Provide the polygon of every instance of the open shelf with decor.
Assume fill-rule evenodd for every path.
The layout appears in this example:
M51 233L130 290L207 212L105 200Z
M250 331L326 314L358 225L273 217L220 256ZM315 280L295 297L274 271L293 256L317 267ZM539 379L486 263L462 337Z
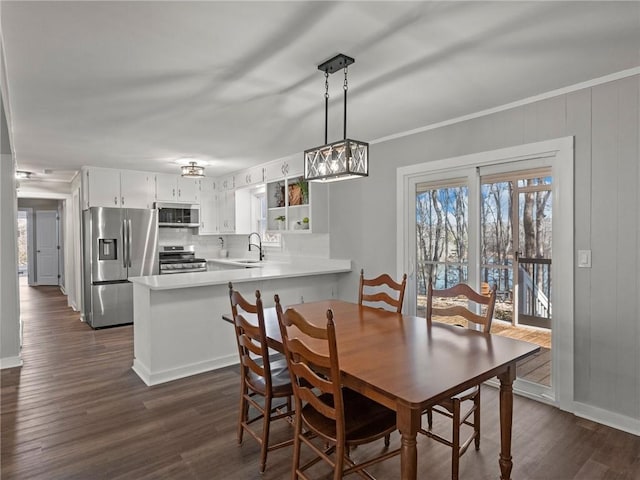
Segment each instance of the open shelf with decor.
M328 228L328 205L326 191L326 185L312 184L304 180L303 176L300 175L267 182L267 231L282 231L303 233L313 231L317 233L326 232Z

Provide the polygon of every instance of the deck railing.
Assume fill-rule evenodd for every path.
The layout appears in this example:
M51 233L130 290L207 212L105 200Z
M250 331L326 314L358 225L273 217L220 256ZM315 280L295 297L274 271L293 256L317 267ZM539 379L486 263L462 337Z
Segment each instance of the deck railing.
M522 257L518 259L519 267L518 273L519 281L518 297L519 307L519 323L536 326L550 328L550 323L552 311L552 304L550 299L551 289L551 259L533 258L526 258Z

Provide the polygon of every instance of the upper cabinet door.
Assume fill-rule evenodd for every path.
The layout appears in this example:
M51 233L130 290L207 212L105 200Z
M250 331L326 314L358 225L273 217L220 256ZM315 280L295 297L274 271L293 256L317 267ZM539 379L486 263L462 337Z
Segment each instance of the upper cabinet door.
M83 177L83 187L85 187L86 194L85 198L86 202L83 208L96 207L121 207L120 190L120 170L94 167L85 169Z
M205 177L200 180L200 198L201 202L205 195L214 194L217 190L217 182L215 178L211 177Z
M120 198L121 206L125 208L139 208L146 209L153 208L153 198L154 174L149 172L127 171L121 171L120 178Z
M156 174L156 201L166 201L190 203L195 203L199 201L200 180L198 179L183 177L178 175L164 174Z
M218 189L222 191L227 190L233 190L235 187L235 182L234 177L232 174L231 176L223 177L218 180Z
M177 176L177 200L180 202L190 202L195 203L199 201L200 179Z
M264 181L270 181L302 175L304 172L304 164L302 158L298 160L280 160L267 164L264 169Z
M156 174L156 201L177 201L177 176L169 174Z
M258 184L263 183L264 179L264 168L262 166L249 169L239 173L234 176L234 183L236 188L241 188L245 186L250 186Z
M288 173L287 177L293 177L300 176L304 174L304 162L302 156L301 158L291 161L287 161L287 167Z

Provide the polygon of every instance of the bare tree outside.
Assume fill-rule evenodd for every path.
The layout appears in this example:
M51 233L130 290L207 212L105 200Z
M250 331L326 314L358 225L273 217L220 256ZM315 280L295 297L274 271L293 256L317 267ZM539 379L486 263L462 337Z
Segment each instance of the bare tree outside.
M551 259L551 177L537 177L518 179L516 185L514 180L495 181L481 185L481 243L480 247L481 281L490 284L495 284L498 292L498 301L496 305L496 318L513 321L514 263L514 241L518 240L521 257L536 259ZM426 185L419 189L416 196L417 296L425 296L429 277L433 278L435 288L447 288L461 282L467 282L468 262L468 188L464 185L433 187ZM541 265L521 264L521 276L527 274L530 278L537 298L541 297L548 306L547 317L550 313L550 262ZM514 213L518 213L520 231L514 232L513 223ZM514 198L516 190L520 192L520 199ZM536 316L537 312L533 311L529 315ZM418 298L419 309L422 301Z
M464 185L448 187L425 189L416 195L416 210L417 280L418 310L424 305L429 277L433 278L436 288L446 288L458 283L467 281L468 243L468 188Z

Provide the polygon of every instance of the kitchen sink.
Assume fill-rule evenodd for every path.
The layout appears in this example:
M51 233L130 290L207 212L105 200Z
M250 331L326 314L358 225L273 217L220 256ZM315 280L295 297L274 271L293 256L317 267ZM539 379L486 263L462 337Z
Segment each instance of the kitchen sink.
M264 266L265 262L257 259L245 258L221 258L217 259L209 259L210 270L220 270L238 268L260 268Z

